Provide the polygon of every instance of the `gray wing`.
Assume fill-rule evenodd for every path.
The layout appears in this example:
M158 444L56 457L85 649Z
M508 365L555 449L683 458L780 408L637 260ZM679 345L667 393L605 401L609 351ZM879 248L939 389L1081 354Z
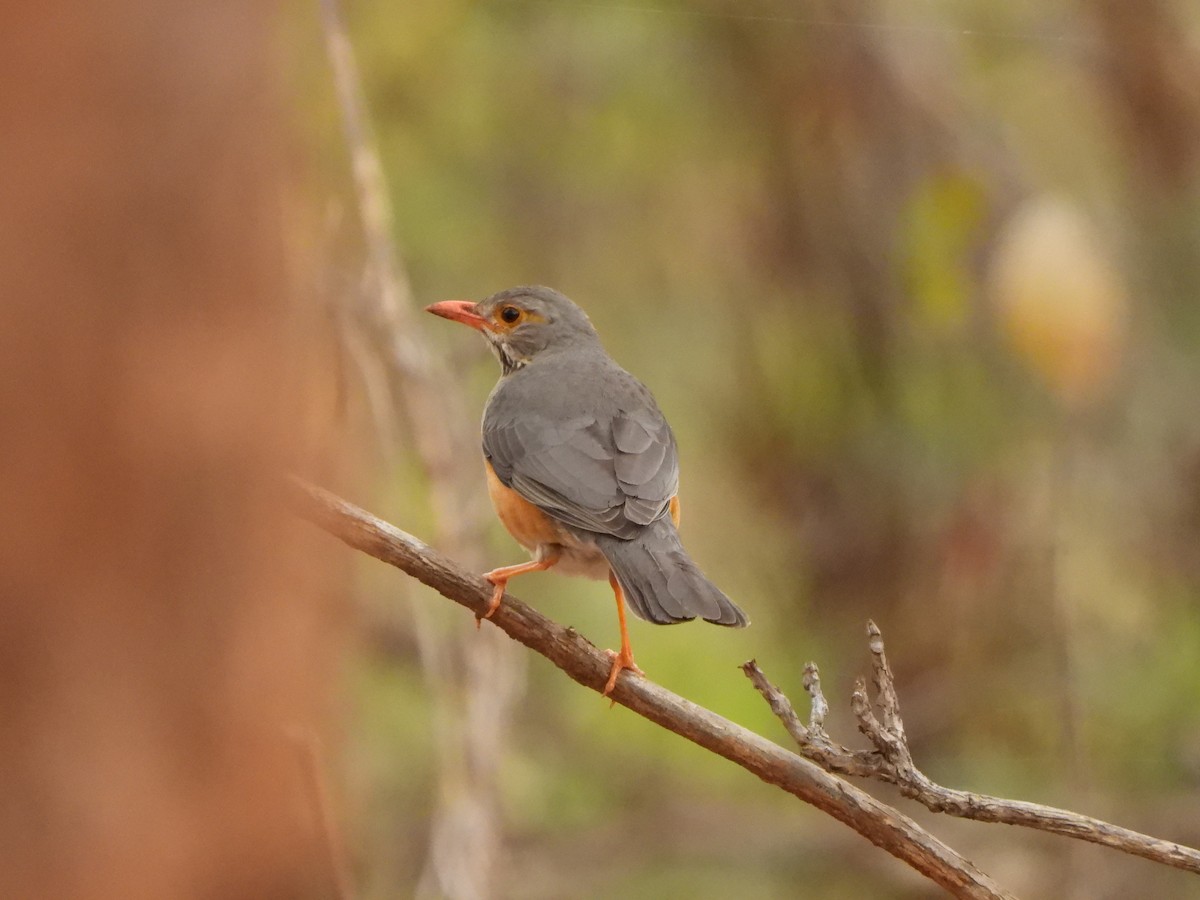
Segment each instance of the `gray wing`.
M667 513L670 500L678 491L678 463L676 443L670 427L646 391L646 402L626 405L631 409L613 408L603 413L555 419L526 411L518 415L504 415L503 404L493 404L484 420L483 450L501 482L560 521L575 528L625 539L635 537L644 527Z

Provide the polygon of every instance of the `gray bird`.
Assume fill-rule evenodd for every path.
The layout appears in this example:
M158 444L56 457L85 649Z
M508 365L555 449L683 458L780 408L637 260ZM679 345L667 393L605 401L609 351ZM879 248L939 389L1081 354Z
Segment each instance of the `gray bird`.
M741 627L749 623L744 613L702 573L684 550L677 531L679 466L675 436L648 389L610 358L585 312L563 295L547 287L521 285L479 301L446 301L427 306L427 312L472 326L486 338L503 371L484 408L482 440L490 497L503 526L534 556L531 562L495 569L484 576L496 587L485 618L498 609L509 578L554 567L562 573L609 580L616 597L621 637L620 652L608 651L613 661L604 694L611 692L622 669L642 673L633 660L624 612L625 599L637 616L659 625L700 618L719 625Z

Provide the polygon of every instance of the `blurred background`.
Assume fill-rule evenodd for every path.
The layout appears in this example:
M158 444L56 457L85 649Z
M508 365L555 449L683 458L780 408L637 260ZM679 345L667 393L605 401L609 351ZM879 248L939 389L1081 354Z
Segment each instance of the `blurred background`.
M834 738L858 746L847 704L854 677L867 672L866 619L883 628L916 761L945 785L1061 806L1196 847L1200 842L1200 8L1193 0L693 0L444 0L436 2L218 0L190 11L140 0L71 1L54 17L11 3L0 13L0 513L0 783L0 895L16 897L284 897L333 895L340 854L361 898L912 898L938 895L928 882L832 819L587 691L452 604L279 512L276 473L299 471L482 571L525 558L490 514L478 452L478 417L498 369L478 337L420 312L425 304L534 282L556 286L587 309L613 356L652 388L680 439L684 539L697 561L752 617L748 630L631 624L638 661L653 680L784 744L787 736L736 666L753 656L803 711L802 669L820 664ZM869 784L1021 897L1200 897L1195 876L1062 838L940 818ZM516 594L605 648L618 640L608 588L548 573L517 582Z
M684 539L707 572L751 613L749 630L633 625L638 658L651 678L767 736L786 738L735 666L751 656L802 705L801 668L810 658L822 666L835 737L855 743L847 702L853 677L868 670L863 624L873 617L887 639L917 760L933 778L953 786L1063 806L1193 845L1200 842L1200 7L1186 0L984 3L975 0L637 3L506 0L405 4L355 0L343 8L415 303L485 295L516 283L549 283L585 306L613 355L654 390L681 442ZM361 580L371 641L354 664L346 779L364 896L633 897L924 897L931 889L838 824L577 688L538 658L505 659L457 608L417 593L420 623L394 606L403 578L364 562ZM900 804L1017 894L1048 897L1200 896L1195 877L1057 838L942 820ZM347 138L318 19L305 7L293 15L301 116L328 193L321 253L329 260L330 294L370 322L374 287ZM402 422L366 503L419 535L437 534L414 433ZM475 336L433 320L409 325L447 364L457 398L448 409L473 431L497 366ZM546 575L521 580L516 593L606 647L617 641L610 599L600 585ZM454 527L483 529L485 548L470 563L484 569L524 558L474 493ZM471 751L471 729L483 729L487 775ZM491 704L496 717L480 723L474 704Z

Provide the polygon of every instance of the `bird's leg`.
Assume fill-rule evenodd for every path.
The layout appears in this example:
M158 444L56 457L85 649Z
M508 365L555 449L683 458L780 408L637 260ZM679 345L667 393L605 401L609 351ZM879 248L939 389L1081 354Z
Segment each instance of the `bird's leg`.
M549 569L559 560L559 553L547 553L530 562L495 569L484 574L483 577L494 585L493 596L484 615L476 617L476 624L478 629L482 619L491 617L500 605L509 580L518 575Z
M603 696L608 696L615 686L617 678L621 671L627 669L640 675L644 674L640 668L635 663L627 629L623 591L615 576L610 571L609 580L614 591L617 607L621 641L621 647L620 652L606 651L612 660L612 667L603 692Z

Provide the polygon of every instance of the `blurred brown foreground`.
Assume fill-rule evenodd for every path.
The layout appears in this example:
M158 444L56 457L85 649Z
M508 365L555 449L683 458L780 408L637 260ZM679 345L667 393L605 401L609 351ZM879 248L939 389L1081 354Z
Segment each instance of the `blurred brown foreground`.
M257 898L331 895L330 871L306 768L304 746L330 740L332 686L345 612L332 604L329 541L282 516L278 502L280 473L333 464L316 423L296 402L321 355L305 345L305 322L288 281L286 151L272 92L269 5L246 0L178 6L119 0L110 3L4 4L0 9L0 414L0 894L7 898Z

